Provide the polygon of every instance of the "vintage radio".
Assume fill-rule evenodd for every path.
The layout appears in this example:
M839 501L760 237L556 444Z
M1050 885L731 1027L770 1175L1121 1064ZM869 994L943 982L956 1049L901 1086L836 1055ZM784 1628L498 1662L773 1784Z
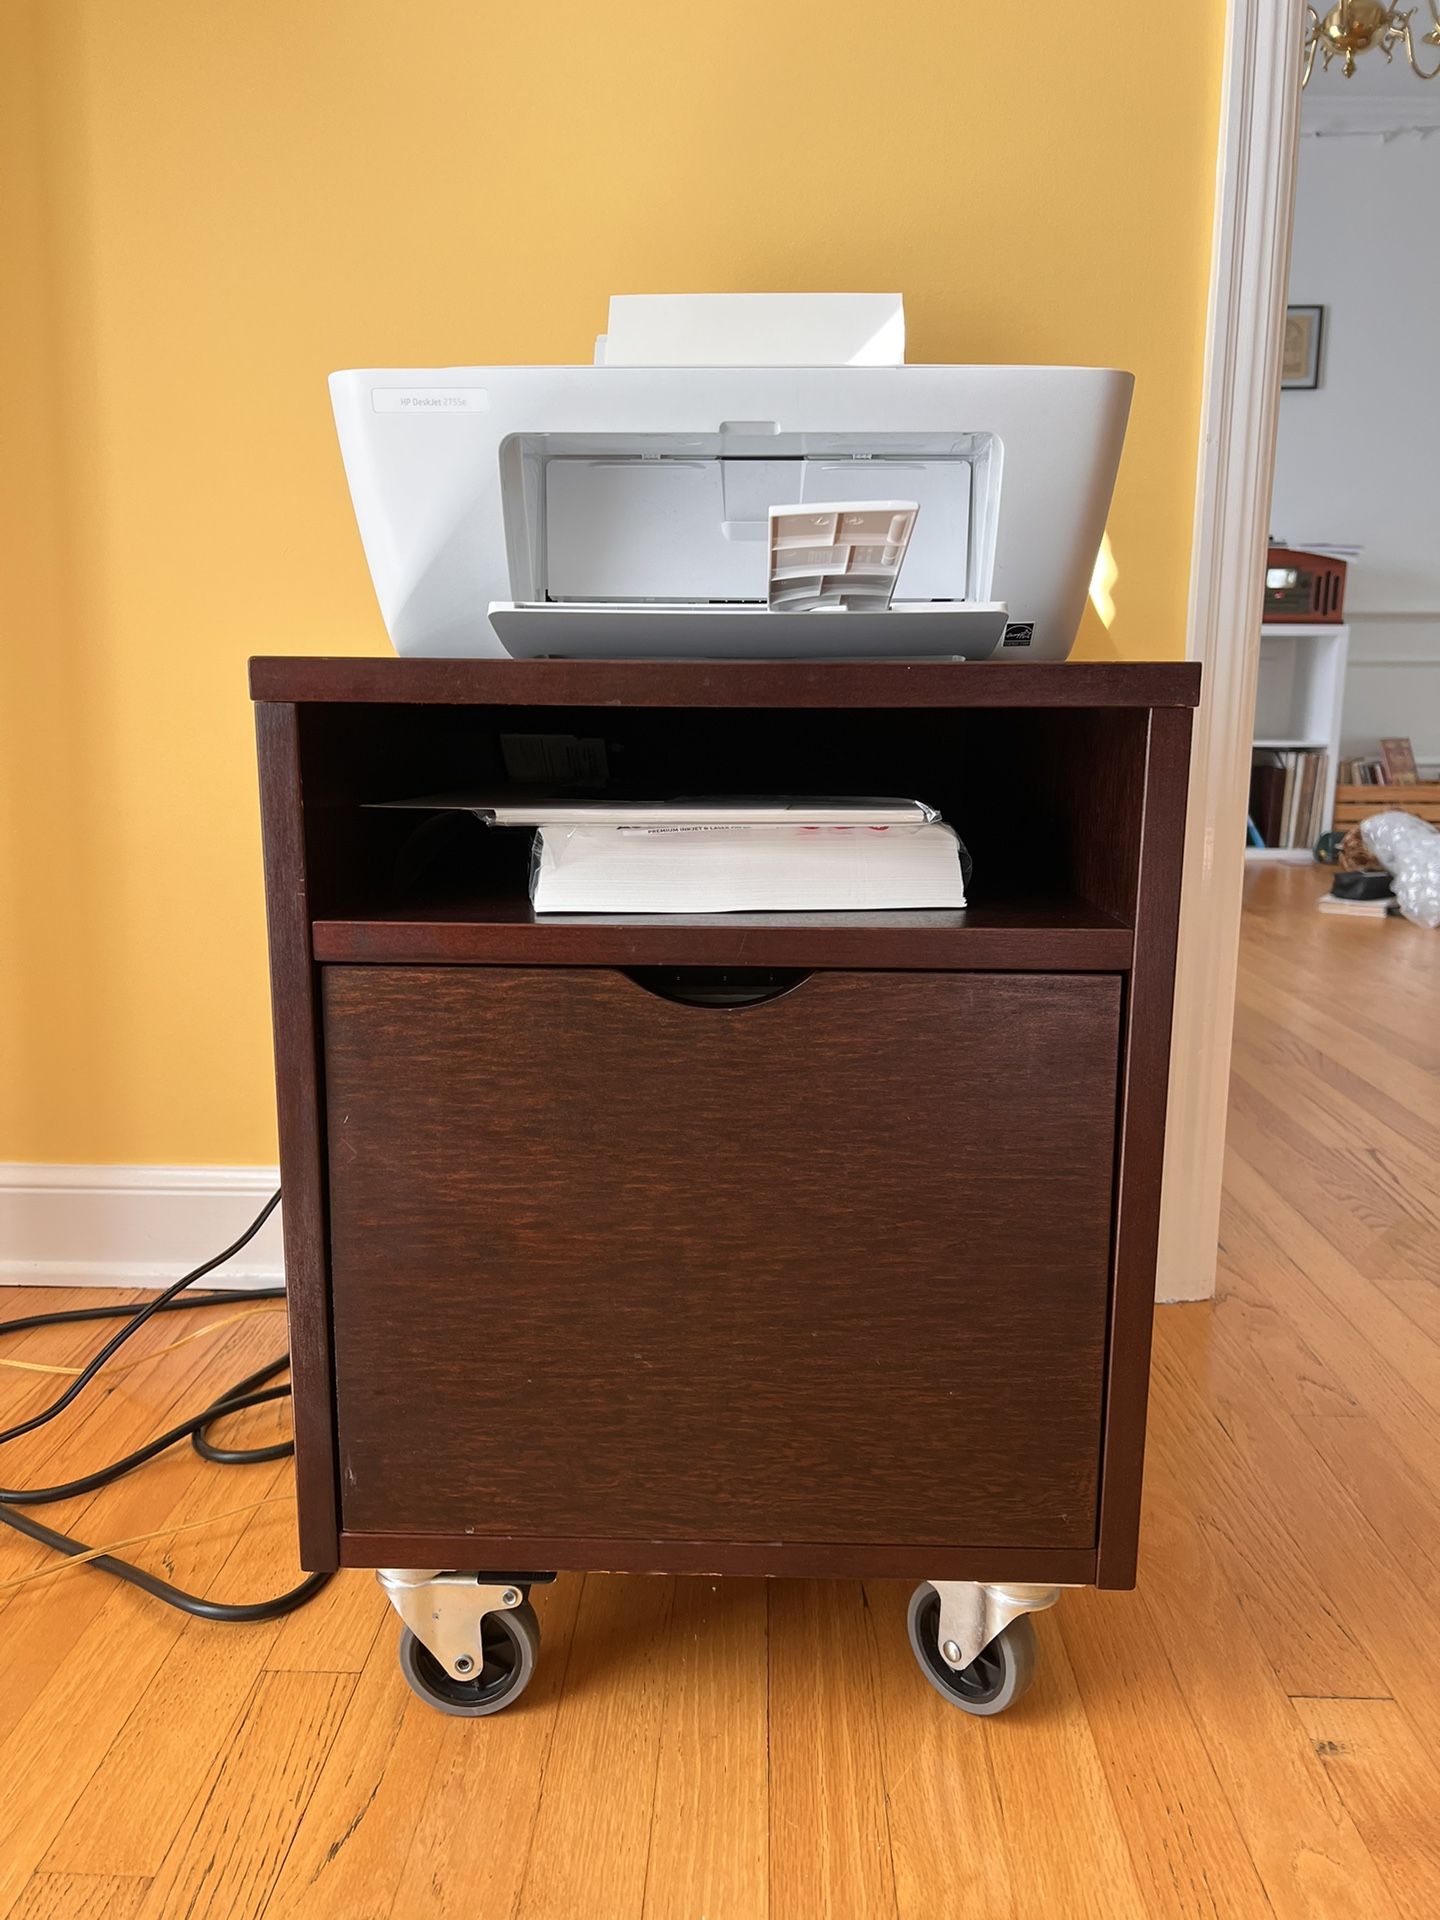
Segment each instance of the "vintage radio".
M1262 618L1267 623L1337 624L1342 623L1346 562L1327 555L1271 546L1268 551Z

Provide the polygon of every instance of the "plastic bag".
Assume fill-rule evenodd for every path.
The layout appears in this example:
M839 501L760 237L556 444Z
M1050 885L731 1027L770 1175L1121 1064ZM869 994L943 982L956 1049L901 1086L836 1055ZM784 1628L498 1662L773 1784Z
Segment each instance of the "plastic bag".
M1361 823L1361 835L1368 850L1392 873L1395 898L1403 915L1416 924L1433 929L1440 926L1440 831L1417 816L1393 810L1370 816Z

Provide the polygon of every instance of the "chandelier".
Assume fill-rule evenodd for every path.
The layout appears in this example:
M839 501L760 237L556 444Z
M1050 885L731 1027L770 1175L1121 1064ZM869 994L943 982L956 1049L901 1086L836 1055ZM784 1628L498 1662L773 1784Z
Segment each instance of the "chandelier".
M1322 15L1313 4L1306 7L1308 19L1304 41L1302 86L1308 85L1318 52L1325 70L1338 58L1346 79L1354 75L1357 55L1379 46L1389 62L1397 46L1402 47L1411 70L1422 80L1440 76L1440 58L1428 69L1419 64L1411 25L1416 8L1403 9L1374 0L1340 0ZM1440 15L1436 0L1428 0L1431 27L1421 38L1424 45L1440 47Z

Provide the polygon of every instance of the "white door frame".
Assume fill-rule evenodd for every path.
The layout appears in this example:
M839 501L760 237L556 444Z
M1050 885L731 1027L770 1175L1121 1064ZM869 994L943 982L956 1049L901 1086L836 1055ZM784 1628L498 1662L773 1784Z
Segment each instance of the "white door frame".
M1196 724L1178 966L1157 1293L1162 1300L1200 1299L1214 1292L1244 854L1245 826L1266 544L1278 408L1278 374L1288 275L1298 134L1302 0L1230 0L1222 97L1211 282L1187 650L1203 664L1202 698Z

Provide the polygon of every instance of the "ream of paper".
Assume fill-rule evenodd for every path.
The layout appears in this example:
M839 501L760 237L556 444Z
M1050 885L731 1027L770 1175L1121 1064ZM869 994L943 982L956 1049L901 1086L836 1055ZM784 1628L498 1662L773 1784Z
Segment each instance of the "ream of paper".
M904 314L901 294L819 293L811 294L647 294L611 296L602 363L608 366L898 366L904 363Z

